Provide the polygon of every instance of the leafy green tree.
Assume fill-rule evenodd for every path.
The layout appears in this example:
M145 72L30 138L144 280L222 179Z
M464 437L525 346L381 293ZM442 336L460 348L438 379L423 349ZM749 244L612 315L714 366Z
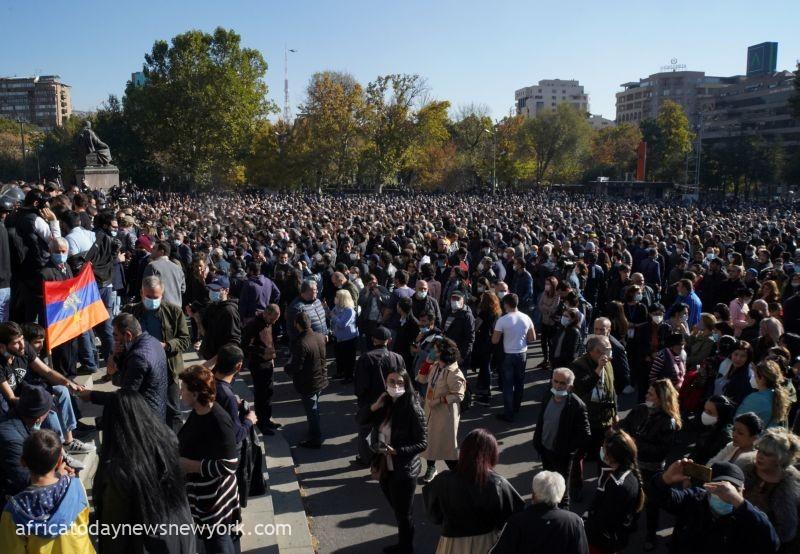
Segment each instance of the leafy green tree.
M212 35L194 30L175 36L170 43L163 40L156 41L150 53L145 55L143 70L146 81L142 87L129 83L123 100L124 112L135 134L152 154L155 161L163 172L193 187L215 184L235 184L243 179L243 163L250 150L250 142L258 122L264 119L275 108L267 100L267 87L264 80L268 65L257 50L241 47L241 37L233 31L217 28Z
M592 134L590 143L591 161L592 170L597 175L611 176L617 179L625 178L625 173L633 169L637 158L637 148L642 139L642 133L638 127L629 123L623 123L612 127L608 127L597 131Z
M680 182L685 180L686 157L691 151L695 135L690 129L689 121L680 105L673 101L667 100L662 103L658 116L655 121L649 120L643 121L640 127L644 139L648 144L647 171L652 180Z
M487 114L489 109L484 106L473 104L461 107L451 129L451 133L457 152L457 167L453 178L459 182L461 187L472 188L481 184L488 185L491 174L491 164L492 132L493 122Z
M522 127L520 135L520 151L523 156L528 156L533 162L533 179L538 184L555 179L562 180L571 180L577 178L576 172L580 166L575 162L585 157L591 130L584 113L567 104L560 104L553 110L546 111L534 118L526 120Z
M449 101L432 101L422 106L415 115L415 130L414 139L409 149L404 170L406 181L413 186L428 190L440 189L446 182L448 177L455 167L456 159L456 149L451 137L450 128L452 123L448 113L450 106Z
M426 83L419 75L399 74L380 76L366 87L366 106L365 129L367 144L362 163L361 173L364 180L375 185L380 190L384 184L395 182L405 164L414 139L414 103L426 92Z
M300 108L300 113L295 124L293 153L303 158L308 174L306 180L318 187L333 185L337 187L354 184L358 166L364 146L363 122L365 114L365 100L363 87L350 74L327 71L313 75L306 91L306 99Z

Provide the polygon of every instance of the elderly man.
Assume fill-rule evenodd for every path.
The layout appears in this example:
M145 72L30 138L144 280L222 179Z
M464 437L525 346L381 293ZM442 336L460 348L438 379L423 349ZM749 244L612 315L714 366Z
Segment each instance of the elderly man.
M112 383L122 389L137 391L142 395L145 401L157 416L166 422L166 408L167 388L170 379L165 350L160 341L150 335L147 331L143 331L140 323L132 314L122 313L113 319L114 355L109 361L108 372L112 377ZM97 404L105 405L114 393L110 392L85 390L80 393L81 399Z
M586 449L582 449L575 458L571 478L572 494L576 500L581 501L583 480L582 461L584 457L590 456L592 460L596 460L606 433L617 420L617 397L614 385L614 373L611 361L612 351L611 342L607 337L595 335L589 338L586 345L587 352L574 361L571 368L575 375L574 392L586 405L590 427L591 437Z
M412 312L415 318L419 319L420 316L425 313L434 313L435 323L437 327L441 325L441 311L438 303L429 293L429 285L424 279L418 279L415 285L415 292L411 298L412 304Z
M294 342L299 337L300 333L294 323L300 313L305 313L311 322L311 327L314 332L327 337L328 331L325 308L317 296L318 287L315 281L306 280L301 284L299 296L289 305L286 316L287 330L290 340L290 344Z
M575 376L569 368L555 368L551 381L551 389L546 395L540 410L533 438L533 444L540 457L543 469L558 472L568 483L573 459L580 448L586 446L591 436L586 407L582 400L572 392ZM560 504L562 508L569 509L570 500L568 491L566 491Z
M163 297L163 286L159 277L154 275L143 278L141 292L142 301L124 307L122 311L134 315L144 330L161 343L166 354L169 373L167 392L166 421L174 430L180 426L180 391L178 376L184 369L182 354L188 349L190 342L188 326L180 306L167 303Z
M532 503L524 510L509 517L498 541L490 551L490 554L518 554L541 553L588 554L588 544L582 519L579 515L558 507L566 489L565 480L559 473L548 471L541 471L534 476L532 486Z
M347 278L342 272L336 271L331 277L331 281L335 289L336 290L343 289L347 290L353 300L354 305L358 306L359 298L359 292L357 287L351 282Z
M607 337L611 343L612 349L612 364L614 371L614 382L617 393L629 394L635 392L635 388L631 385L630 374L630 368L627 354L624 345L611 335L611 321L605 317L600 317L594 320L593 329L594 335L603 336Z

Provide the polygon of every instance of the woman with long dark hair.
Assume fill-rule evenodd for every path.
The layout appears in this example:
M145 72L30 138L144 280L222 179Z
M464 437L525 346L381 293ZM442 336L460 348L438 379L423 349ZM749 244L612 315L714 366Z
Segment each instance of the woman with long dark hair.
M503 526L510 515L525 508L522 498L506 479L494 472L499 454L497 440L487 429L475 429L469 433L462 443L457 469L443 472L423 488L423 499L429 516L442 530L436 553L441 554L487 552L496 541Z
M476 329L472 360L474 366L478 368L478 374L476 392L476 402L487 405L490 401L491 369L498 367L503 353L501 344L493 345L491 339L496 321L502 314L499 298L493 292L484 292L481 296L477 309L476 318Z
M540 295L537 306L541 316L541 340L543 360L537 368L548 369L556 366L552 366L552 343L555 338L557 327L557 320L555 316L560 302L560 298L556 291L558 284L558 279L554 276L549 276L544 281L544 292Z
M93 486L93 495L97 519L102 524L139 524L150 525L165 524L190 525L192 520L179 460L178 441L173 432L157 417L138 392L120 389L105 407L102 423L103 441L99 454L100 460ZM140 536L129 534L99 534L99 552L190 554L195 553L195 537L193 533Z
M605 466L601 471L595 495L589 508L586 524L586 533L592 554L611 554L624 550L628 543L629 536L635 528L636 516L645 506L645 495L642 478L637 461L638 453L636 445L632 437L623 431L609 431L600 454Z
M421 469L420 453L427 447L427 434L424 414L410 377L405 369L386 375L386 389L374 403L362 406L357 415L358 424L374 426L377 431L371 445L375 455L372 461L373 475L378 478L382 491L394 512L397 521L399 538L398 544L387 548L385 552L409 553L413 551L414 524L412 510L417 478Z

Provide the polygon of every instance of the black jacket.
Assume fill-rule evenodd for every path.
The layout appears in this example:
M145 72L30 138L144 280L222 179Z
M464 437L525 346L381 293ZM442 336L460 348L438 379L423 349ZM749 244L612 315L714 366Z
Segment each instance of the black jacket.
M638 451L638 458L641 468L653 471L661 468L666 457L673 443L677 430L676 422L667 413L662 410L651 411L645 404L640 404L632 409L620 424L621 429L625 431L633 437L636 443Z
M591 435L586 407L582 400L570 391L565 400L566 404L561 413L559 421L557 434L554 443L554 453L565 457L572 456L576 451L587 443ZM544 423L544 415L549 404L553 398L552 393L548 391L540 409L533 437L533 445L540 455L544 450L542 442L542 431Z
M475 338L475 320L471 311L465 308L457 311L452 314L454 317L449 327L443 329L444 336L454 341L458 347L461 358L460 362L466 362L470 357Z
M327 387L328 381L325 364L326 354L326 344L324 335L317 333L312 330L307 330L293 343L290 362L285 366L285 371L292 376L293 381L296 391L303 396L309 396Z
M662 479L662 472L657 472L652 479L650 491L651 499L662 508L676 516L670 547L671 554L703 554L710 553L741 554L767 554L777 552L779 541L776 531L766 515L746 500L730 514L719 518L713 518L708 502L708 492L699 486L686 489L668 486Z
M241 326L237 302L230 300L209 303L202 313L202 319L204 335L199 353L206 359L211 359L216 355L221 347L229 343L239 346L241 341Z
M396 452L392 459L395 474L401 476L415 478L419 475L421 467L420 455L427 447L427 427L422 409L418 403L412 403L407 397L399 409L389 400L385 401L384 406L376 412L371 411L371 403L362 405L358 410L356 418L359 424L364 425L378 426L389 417L391 421L391 437L389 443Z
M11 265L8 233L4 224L5 223L0 222L0 289L11 287Z
M560 332L554 336L551 346L551 350L553 357L553 367L567 367L578 357L582 339L580 331L577 326L571 325L566 328L562 328ZM558 356L556 356L556 348L563 333L563 338L560 351Z
M385 380L387 375L400 369L405 369L404 359L397 353L388 351L384 346L369 351L358 359L354 373L354 389L358 405L372 404L386 389Z
M127 350L121 354L115 356L115 360L118 370L112 377L112 383L122 389L137 391L143 396L145 401L163 422L166 418L166 408L167 388L170 378L167 360L165 351L160 342L144 330L129 346ZM114 392L91 391L91 402L98 404L105 404Z
M423 487L423 499L429 518L436 524L442 526L442 537L462 537L482 535L502 528L509 516L524 509L525 501L507 480L493 471L489 473L486 484L482 488L453 471L445 471L428 484Z
M623 550L627 544L630 534L635 530L637 515L636 509L638 502L640 484L634 473L628 470L619 470L612 472L604 470L598 481L598 487L588 511L588 517L586 521L586 532L590 542L594 545L614 552Z
M575 513L545 504L535 504L529 506L523 511L510 516L498 541L490 551L490 554L529 554L536 553L559 554L588 554L588 543L582 519Z
M714 456L732 440L732 424L725 425L716 425L709 427L705 427L697 439L695 446L690 455L690 459L696 463L702 464L706 464L708 460Z
M411 352L410 348L414 343L419 333L419 327L418 322L412 314L399 328L397 332L397 336L392 346L393 351L401 355L407 368L412 367L414 356Z

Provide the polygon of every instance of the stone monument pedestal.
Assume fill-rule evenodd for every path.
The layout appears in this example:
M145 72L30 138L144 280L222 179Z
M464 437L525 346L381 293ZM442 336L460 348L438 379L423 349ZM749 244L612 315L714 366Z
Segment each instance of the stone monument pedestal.
M87 187L92 190L106 190L119 185L119 171L117 167L113 165L105 166L89 166L75 170L76 181L79 185L85 179Z

